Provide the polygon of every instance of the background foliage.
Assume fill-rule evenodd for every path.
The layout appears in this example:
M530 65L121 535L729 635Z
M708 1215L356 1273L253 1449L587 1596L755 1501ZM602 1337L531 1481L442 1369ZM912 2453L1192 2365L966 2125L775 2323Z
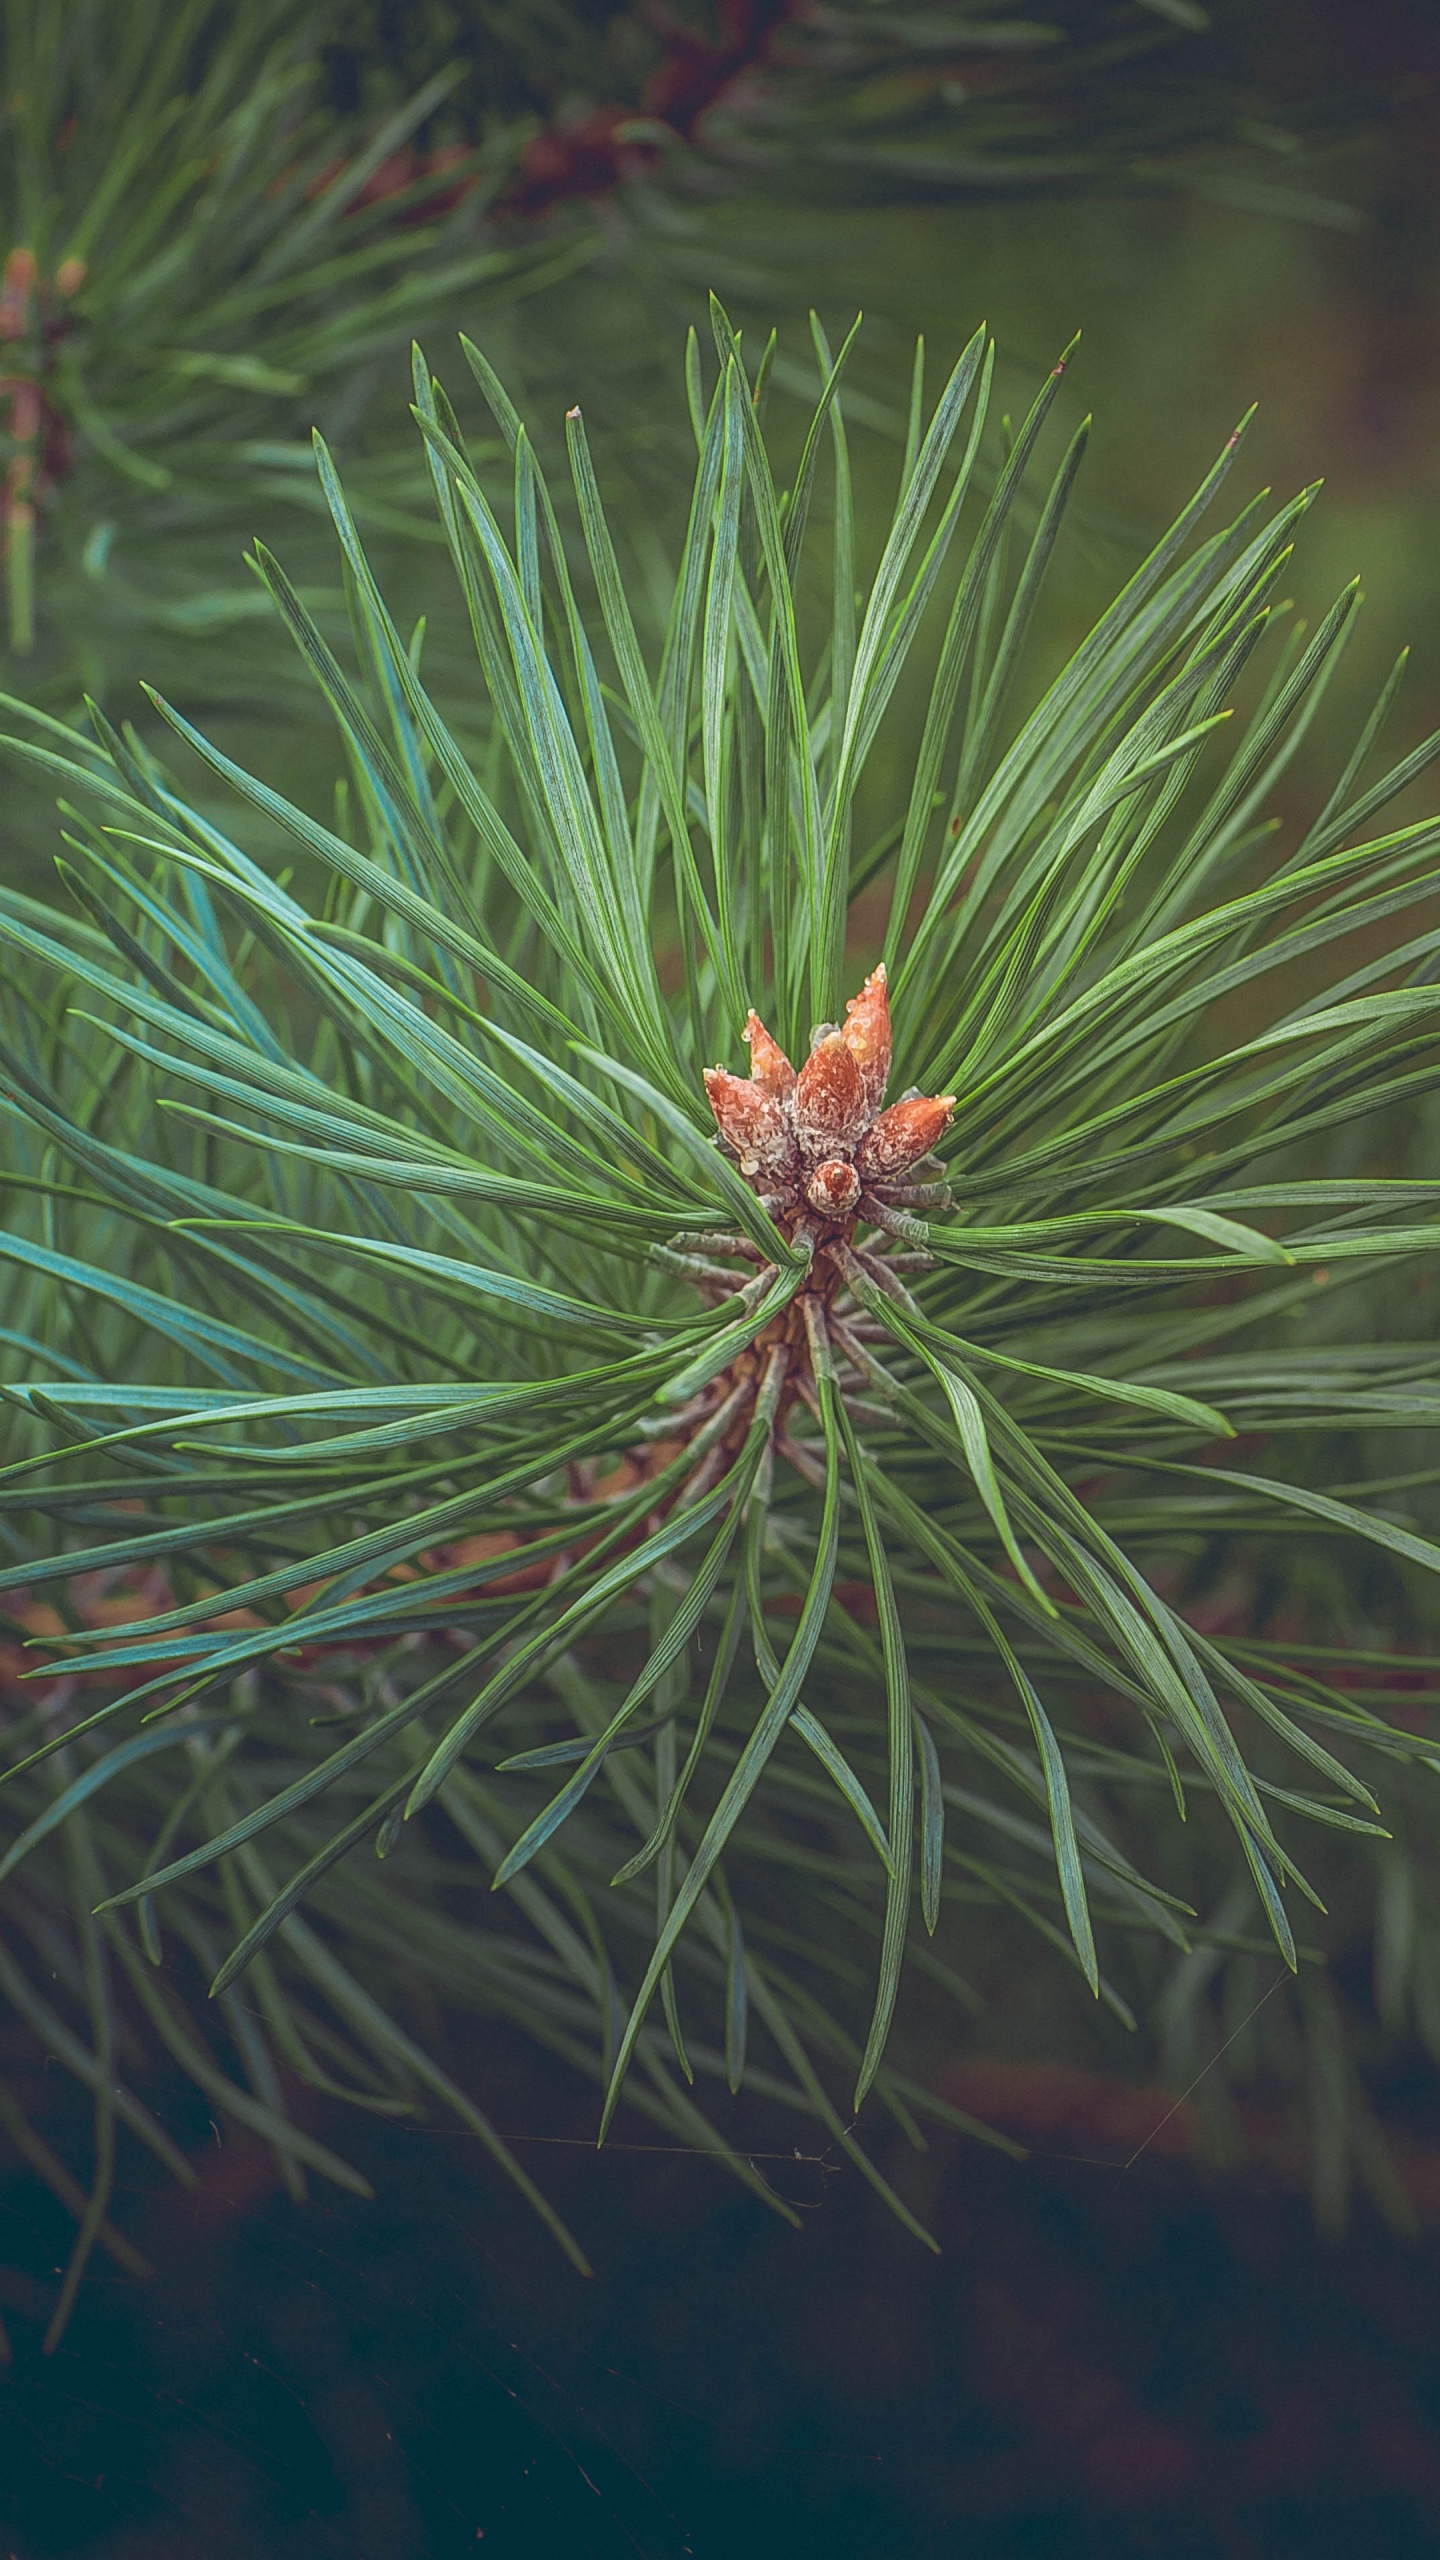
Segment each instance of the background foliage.
M557 420L580 382L616 473L635 484L622 523L672 508L685 467L654 370L712 287L753 328L820 303L833 332L863 299L906 327L969 333L978 309L944 280L983 277L969 233L957 261L942 208L1000 197L1010 217L1038 195L1229 202L1345 220L1305 152L1377 107L1387 84L1298 83L1289 58L1259 64L1200 12L1118 0L1075 0L1041 21L938 2L901 18L863 6L812 18L759 0L661 23L626 8L465 6L425 12L306 7L38 10L13 0L4 13L7 148L0 166L5 497L5 681L68 715L85 690L134 710L142 676L246 746L290 712L292 699L240 551L260 525L286 533L290 572L334 637L342 608L315 509L306 435L316 422L345 457L356 508L407 618L421 611L431 521L403 420L407 337L432 314L479 327L540 416ZM464 630L431 608L431 680L441 686L449 653L463 683ZM10 832L31 864L46 862L48 816L21 803ZM875 233L878 210L922 206L899 264ZM304 770L303 723L289 751Z

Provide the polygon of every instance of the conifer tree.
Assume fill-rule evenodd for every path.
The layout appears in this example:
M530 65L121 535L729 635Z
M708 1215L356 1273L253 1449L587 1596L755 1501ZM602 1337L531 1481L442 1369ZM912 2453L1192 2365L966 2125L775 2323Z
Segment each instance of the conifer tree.
M228 2120L264 2132L297 2190L307 2169L354 2181L286 2111L286 2074L366 2104L457 2109L547 2217L549 2207L414 2026L417 2000L511 2020L687 2141L723 2143L710 2100L738 2084L846 2126L871 2086L896 2120L952 2116L905 2037L902 1959L946 1999L1016 1958L1013 1931L1157 2023L1166 2059L1186 2074L1209 2058L1213 2014L1264 1987L1248 1905L1257 1864L1283 1946L1290 1849L1266 1826L1298 1790L1275 1766L1232 1770L1201 1710L1201 1821L1151 1819L1178 1725L1108 1621L1092 1652L1056 1640L1082 1592L1028 1530L1038 1484L1149 1466L1159 1605L1184 1630L1213 1618L1243 1557L1247 1615L1228 1667L1319 1751L1325 1898L1367 1878L1365 1783L1316 1732L1390 1755L1382 1801L1399 1838L1374 1871L1382 2011L1440 2048L1435 1898L1410 1764L1428 1747L1357 1667L1407 1629L1426 1678L1423 1523L1380 1502L1365 1551L1405 1584L1335 1583L1321 1529L1357 1529L1311 1505L1307 1541L1237 1496L1186 1488L1184 1436L1254 1396L1241 1357L1207 1383L1205 1291L1240 1290L1235 1323L1267 1380L1293 1355L1287 1284L1327 1344L1329 1480L1383 1477L1367 1436L1424 1412L1424 1359L1399 1340L1368 1362L1267 1236L1300 1200L1177 1199L1158 1177L1108 1251L1115 1201L954 1263L929 1227L975 1211L945 1095L885 1099L884 1051L950 1061L955 902L998 819L987 958L967 990L997 1057L1000 1127L1017 984L1101 981L1248 638L1214 664L1195 739L1177 748L1167 653L1202 623L1137 621L1122 598L1048 743L1007 709L1075 460L1026 496L1039 414L1006 459L979 435L974 349L924 437L917 394L869 623L847 601L851 451L830 386L787 498L722 322L720 391L657 425L646 396L647 469L664 488L702 471L668 639L623 595L582 436L575 519L553 514L518 422L482 358L492 416L466 457L428 407L420 440L391 395L416 329L534 299L526 377L539 379L577 293L676 303L817 207L1181 184L1255 195L1256 100L1181 0L1063 0L1043 22L948 1L906 12L735 2L663 26L625 7L42 8L7 0L0 160L0 424L8 717L62 771L68 866L54 906L4 892L7 1282L0 1369L12 1383L1 1484L0 1995L91 2091L95 2171L50 2336L97 2245L133 2261L107 2217L117 2143L139 2139L184 2173L115 2053L167 2051ZM453 1696L460 1631L485 1662L561 1612L515 1695L518 1748L466 1753L406 1822L428 1699ZM1258 715L1196 870L1177 854L1167 919L1252 856L1271 738L1309 717L1345 623L1329 624ZM286 1098L247 1080L287 1057L297 1082L261 1149L185 1133L174 1053L163 1069L132 996L240 1042L201 1082L201 1108ZM119 706L138 672L204 727L259 708L274 752L253 782L213 746L194 806ZM947 636L905 813L872 807L875 725L915 678L921 605L950 598ZM289 1455L276 1382L400 1398L360 1485L301 1435ZM1335 1996L1310 1967L1296 2011L1350 2156L1386 2192ZM423 1358L460 1380L483 1354L506 1393L469 1447L405 1404ZM1079 827L1094 916L1015 923L1045 828ZM196 1453L174 1431L241 1378L276 1407L275 1445ZM1242 597L1263 611L1274 553L1203 554L1197 584L1160 590L1227 630ZM298 814L325 746L284 653L275 598L339 722L343 773L328 828ZM476 1187L471 1070L432 1082L445 1036L494 1041L519 1081L481 1081L498 1169ZM548 1470L542 1460L592 1326L620 1393ZM1353 1112L1389 1092L1357 1019L1334 1095L1300 1113L1303 1175L1347 1077ZM833 485L828 633L786 616ZM380 1248L460 1264L398 1322ZM696 1326L726 1349L680 1405L654 1400ZM73 2174L1 2091L4 2124L67 2201ZM1154 1747L1105 1731L1095 1683L1115 1679ZM630 359L593 383L615 450L627 413ZM1214 929L1233 970L1285 901ZM344 447L346 494L314 477L312 421ZM1215 992L1202 931L1177 1042ZM971 545L958 581L943 556L967 484ZM372 1554L377 1517L445 1514ZM956 1293L978 1287L983 1323L953 1349ZM1092 845L1083 811L1141 768ZM195 1685L237 1600L225 1677ZM1273 1640L1258 1593L1305 1593ZM287 1239L227 1237L206 1221L243 1214ZM1382 851L1416 896L1423 844ZM93 1906L163 1868L173 1877L96 1918ZM1121 1029L1105 1077L1153 1052ZM118 1636L96 1666L89 1640L133 1621L136 1665ZM257 523L269 593L238 566Z
M289 2177L353 2174L287 2111L284 2072L367 2105L448 2104L554 2224L487 2117L407 2022L417 1987L515 2022L596 2079L600 2127L629 2102L787 2209L719 2127L725 2085L811 2113L875 2184L870 2124L954 2118L904 2039L907 1969L956 2002L976 1961L1071 1969L1075 1995L1202 2045L1216 1983L1262 1964L1337 2088L1346 2070L1315 1875L1354 1898L1381 1858L1392 2004L1434 2033L1434 1940L1410 1796L1436 1761L1427 1723L1362 1683L1386 1628L1374 1572L1423 1589L1440 1550L1404 1513L1405 1456L1354 1482L1356 1439L1429 1427L1433 1349L1373 1339L1354 1280L1416 1267L1440 1238L1428 1177L1334 1170L1326 1150L1433 1079L1436 825L1383 822L1437 745L1376 771L1391 684L1315 810L1274 835L1271 802L1352 627L1353 590L1306 637L1276 603L1313 492L1225 517L1220 495L1243 431L1053 681L1036 691L1026 653L1087 435L1066 423L1063 357L1017 430L995 439L983 332L930 401L917 364L899 486L877 557L857 557L840 352L815 331L816 405L784 486L762 379L716 306L713 360L688 350L694 493L663 637L637 627L579 411L562 499L483 352L463 349L485 407L479 444L417 358L418 431L493 726L478 762L455 733L387 604L329 453L317 451L353 617L340 654L267 548L256 566L336 725L347 780L324 819L156 703L226 801L222 822L128 731L28 717L15 751L63 791L66 910L4 892L11 1449L0 1484L10 1601L48 1659L8 1731L5 1995L95 2095L96 2172L55 2323L106 2224L117 2137L169 2141L114 2062L121 2030L164 2046L220 2110L272 2141ZM867 773L904 686L925 706L908 790L862 823ZM1216 1606L1217 1561L1323 1595L1297 1630ZM257 820L293 848L288 879L246 851ZM1355 2155L1384 2171L1352 2082ZM35 1964L58 1935L72 1951L60 1989Z

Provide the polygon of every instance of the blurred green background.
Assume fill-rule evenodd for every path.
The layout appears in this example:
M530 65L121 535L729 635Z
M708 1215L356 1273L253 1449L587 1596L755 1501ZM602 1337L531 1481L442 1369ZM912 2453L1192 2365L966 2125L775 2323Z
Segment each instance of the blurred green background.
M1093 407L1097 421L1038 647L1058 663L1185 497L1250 402L1260 406L1239 474L1244 489L1327 483L1297 552L1292 589L1300 611L1312 614L1358 573L1370 600L1326 714L1342 734L1405 642L1415 653L1397 728L1407 745L1433 725L1440 688L1437 401L1440 390L1440 16L1422 0L1261 0L1221 10L1169 58L1171 86L1215 82L1226 98L1227 148L1127 159L1094 192L980 185L941 204L820 203L797 176L792 194L635 186L558 203L522 227L528 247L580 254L578 269L516 297L464 292L420 311L425 349L475 419L452 330L467 327L501 368L543 448L558 446L564 407L580 400L620 518L638 528L637 567L669 548L681 522L689 445L683 427L682 344L691 321L707 346L706 288L716 287L751 339L778 325L777 401L814 379L806 311L817 307L834 341L860 308L867 321L851 377L860 514L888 511L901 423L895 405L916 331L925 331L934 379L982 318L999 334L1002 398L1019 409L1077 329L1083 334L1054 435ZM137 681L150 677L261 769L328 800L333 749L292 680L284 635L255 621L236 522L215 531L212 581L242 599L236 635L117 622L104 644L106 708L148 721ZM405 429L409 366L398 339L366 364L362 388L332 389L312 404L348 472ZM439 555L385 533L373 532L377 564L400 617L429 614L431 675L449 657L462 688L468 645ZM363 94L384 105L444 55L426 11L358 11L356 42L390 66ZM325 528L283 492L254 501L255 526L316 600L340 604ZM54 825L42 791L14 781L6 861L32 886L44 880ZM545 30L537 18L526 45L507 27L504 58L530 67L501 113L544 107L573 122L591 102L574 86L544 97ZM4 658L3 683L68 714L77 700L42 650L32 661ZM617 11L597 5L595 60L566 57L568 77L614 78ZM1293 769L1298 799L1328 765L1324 722Z
M1326 484L1299 540L1291 592L1311 617L1357 574L1369 599L1345 667L1291 780L1300 800L1403 645L1414 649L1400 719L1406 746L1435 726L1440 676L1440 12L1419 0L1263 0L1218 19L1210 43L1255 110L1238 121L1255 157L1218 175L1178 165L1157 188L1013 202L990 194L943 206L793 215L778 226L740 206L712 220L709 246L718 275L758 268L748 291L730 294L754 327L778 321L791 356L808 359L801 314L815 301L834 341L858 308L867 318L855 380L889 387L902 377L915 331L924 330L934 367L945 366L982 318L999 336L1001 396L1019 411L1076 330L1082 333L1060 414L1064 433L1091 408L1096 421L1041 643L1059 662L1205 471L1240 415L1259 404L1234 494ZM604 294L576 294L581 331L564 352L565 389L580 400L602 375L614 317ZM1293 134L1340 113L1355 101L1359 128L1310 152L1297 150ZM895 459L880 434L856 446L859 486L887 484ZM678 349L660 353L661 372L678 381ZM523 369L525 319L510 324Z

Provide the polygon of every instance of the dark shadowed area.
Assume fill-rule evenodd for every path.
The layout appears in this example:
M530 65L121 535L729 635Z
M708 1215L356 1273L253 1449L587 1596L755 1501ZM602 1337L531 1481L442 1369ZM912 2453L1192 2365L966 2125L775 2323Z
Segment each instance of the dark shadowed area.
M275 2190L267 2157L197 2138L197 2190L125 2197L126 2218L156 2263L149 2288L102 2270L56 2358L13 2370L2 2409L6 2528L18 2560L259 2560L457 2560L566 2552L581 2560L728 2560L731 2553L938 2556L1274 2560L1423 2560L1440 2548L1440 2234L1398 2240L1364 2207L1346 2238L1323 2246L1280 2158L1243 2181L1209 2186L1160 2139L1129 2169L1113 2086L1076 2079L1029 2094L1048 2124L1027 2164L950 2141L884 2164L939 2235L944 2255L931 2259L817 2143L767 2166L806 2223L792 2235L703 2161L656 2157L633 2120L597 2166L573 2094L514 2052L505 2067L513 2133L543 2121L549 2183L596 2261L594 2281L579 2280L483 2177L464 2138L372 2126L347 2145L380 2189L374 2205L320 2193L299 2208ZM12 2194L5 2240L35 2249L33 2198ZM794 2126L747 2124L757 2155ZM1398 2113L1440 2115L1396 2090Z

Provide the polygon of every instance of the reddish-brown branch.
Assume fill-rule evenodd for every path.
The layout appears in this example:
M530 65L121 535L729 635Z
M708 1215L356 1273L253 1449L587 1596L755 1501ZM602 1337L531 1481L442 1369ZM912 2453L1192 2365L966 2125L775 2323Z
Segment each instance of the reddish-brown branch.
M664 41L663 52L634 105L604 104L581 118L546 128L526 145L517 174L499 200L504 211L532 218L570 199L596 197L654 166L664 150L664 136L644 132L647 124L681 141L694 141L704 118L745 76L765 66L782 25L802 14L803 0L722 0L716 42L676 23L657 7L648 14Z
M704 118L749 76L766 67L781 28L805 14L807 0L723 0L714 41L678 24L658 7L648 13L663 50L634 100L607 102L542 128L526 143L515 172L496 199L498 213L523 220L537 220L566 202L600 197L658 165L671 141L697 142ZM411 142L375 168L355 197L354 210L408 192L429 175L439 177L469 155L464 145L451 144L427 153ZM480 183L472 173L411 202L397 218L406 226L442 218ZM334 183L348 164L338 159L323 171L312 193Z

